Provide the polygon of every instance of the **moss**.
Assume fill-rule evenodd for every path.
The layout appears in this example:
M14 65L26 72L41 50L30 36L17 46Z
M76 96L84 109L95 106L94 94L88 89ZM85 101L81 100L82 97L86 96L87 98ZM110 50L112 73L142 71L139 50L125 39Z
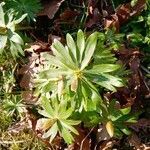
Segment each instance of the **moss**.
M46 148L44 143L39 139L38 139L32 131L28 131L28 132L21 131L20 133L15 134L11 134L7 132L3 132L1 136L2 140L3 138L3 142L4 143L0 144L0 149L15 150L45 150Z
M0 109L0 116L1 114L0 119L0 132L4 131L11 125L12 121L11 117L7 115L5 111L1 108Z

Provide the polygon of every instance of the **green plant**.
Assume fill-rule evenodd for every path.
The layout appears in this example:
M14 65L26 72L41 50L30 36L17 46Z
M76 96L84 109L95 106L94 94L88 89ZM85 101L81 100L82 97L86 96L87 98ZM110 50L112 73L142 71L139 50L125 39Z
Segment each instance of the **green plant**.
M128 24L125 24L121 29L122 33L126 33L126 37L128 40L130 44L130 46L134 47L141 46L141 49L146 52L150 52L149 50L150 44L150 1L148 0L146 2L146 3L144 11L139 15L134 17L133 19L128 22ZM144 29L143 27L144 25Z
M3 109L4 108L0 107L0 111L1 115L0 120L0 134L3 130L4 131L9 127L12 122L12 118L9 116L7 114ZM1 102L0 104L2 105Z
M71 35L67 34L66 40L68 45L64 47L59 41L55 40L51 47L53 51L54 56L46 54L44 56L47 60L44 67L40 73L35 81L38 85L38 90L40 93L52 91L53 93L54 91L60 95L69 91L75 93L74 97L77 101L77 106L80 107L80 110L84 109L87 110L87 108L91 106L91 109L96 109L96 105L100 102L100 97L98 91L95 86L95 85L104 87L111 91L116 91L116 87L122 87L123 83L122 79L112 73L122 67L118 64L106 63L100 63L97 59L93 60L94 53L96 49L98 52L102 50L97 48L96 48L97 44L98 39L101 34L97 32L90 35L86 40L83 32L80 29L77 35L77 43L75 43ZM57 85L59 88L56 89Z
M23 114L25 110L25 106L22 102L21 96L19 95L11 95L6 97L8 98L3 101L3 106L4 110L8 113L7 114L11 116L16 115L17 118L19 116L21 119L23 116Z
M107 109L104 109L106 110L102 112L102 117L101 115L103 122L105 122L107 132L108 132L111 137L113 136L120 137L124 134L129 135L131 132L128 128L127 126L133 123L136 123L137 121L138 114L136 114L130 113L131 109L131 107L123 108L124 109L118 108L117 109L117 105L116 100L111 100L111 102L107 104Z
M11 61L9 61L11 62L6 64L5 61L3 65L0 65L1 69L0 70L1 71L0 76L0 84L1 88L0 86L1 92L0 97L6 94L3 93L9 94L7 93L11 93L14 86L15 81L14 74L15 66L13 69L13 65ZM7 65L8 69L6 71L5 68Z
M72 106L67 103L66 100L60 99L58 97L52 98L49 100L47 97L43 96L41 97L42 105L42 106L44 110L39 110L39 113L45 117L47 118L45 119L46 118L42 118L42 120L44 119L44 122L42 126L42 128L45 132L48 128L48 131L45 133L44 133L43 137L46 138L50 137L50 141L51 143L59 131L60 134L64 139L66 143L70 144L73 140L74 139L70 131L74 133L74 134L78 134L77 130L73 127L73 125L77 125L81 122L79 121L70 119L70 117L72 114L74 110Z
M53 56L46 53L44 55L45 60L44 65L44 69L42 65L39 73L34 80L37 88L36 92L41 95L42 105L45 111L38 111L42 115L49 118L45 120L46 129L50 128L44 135L46 138L50 136L50 142L55 136L59 130L61 136L64 138L67 143L71 143L73 139L72 134L71 136L70 131L76 134L78 133L72 126L79 123L77 120L84 122L85 124L89 121L88 126L94 126L100 122L104 123L105 117L99 115L107 111L106 105L102 101L99 91L99 89L103 87L111 91L116 91L116 87L121 87L124 85L122 80L117 73L123 66L116 64L116 60L108 47L108 50L104 45L105 38L104 34L96 32L92 33L87 39L83 33L80 29L77 34L77 41L75 42L69 33L66 37L67 45L63 46L58 40L54 40L54 42L51 47L53 52ZM89 113L89 115L85 120L84 115ZM99 119L94 118L95 115L97 115ZM80 114L80 118L76 117ZM92 117L94 119L92 122ZM72 118L72 120L69 119Z
M4 14L3 7L4 3L0 3L0 53L1 55L4 51L5 53L7 52L3 49L10 50L11 53L13 57L19 56L18 55L19 52L20 54L24 55L24 53L22 49L23 44L24 44L23 40L18 33L17 33L15 28L17 24L19 24L27 15L25 14L21 16L20 17L19 19L15 19L14 16L14 14L9 12L5 13Z
M24 149L29 150L29 149L32 150L42 150L46 149L46 147L44 143L37 137L35 135L33 131L26 129L22 131L18 131L17 133L9 134L11 133L7 131L0 133L0 136L2 140L1 139L0 149L19 150L26 150Z
M26 0L5 0L6 4L6 9L11 11L16 17L16 18L20 18L20 16L24 15L22 14L27 14L27 19L29 23L31 20L35 21L36 14L40 11L38 10L41 10L41 5L39 0L30 0L32 1Z

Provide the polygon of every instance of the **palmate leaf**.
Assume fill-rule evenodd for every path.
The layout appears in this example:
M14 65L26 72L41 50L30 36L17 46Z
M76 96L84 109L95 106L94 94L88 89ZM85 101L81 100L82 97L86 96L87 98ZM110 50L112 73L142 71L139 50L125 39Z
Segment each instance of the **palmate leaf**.
M67 43L66 47L57 40L55 40L51 47L53 52L54 56L50 55L46 53L44 54L44 58L46 58L45 66L43 70L39 74L39 79L43 80L44 79L48 79L51 83L55 82L57 85L62 80L61 82L66 82L66 85L70 87L71 91L73 91L75 95L76 101L76 106L82 111L83 108L86 109L90 106L96 109L98 101L100 102L101 100L100 96L95 96L99 94L97 89L96 89L94 84L99 85L111 91L116 91L116 87L120 87L123 86L123 81L119 77L115 72L122 67L120 65L115 63L115 59L111 53L107 48L105 53L105 47L103 42L100 42L100 33L96 32L92 34L86 39L83 32L80 29L77 34L77 41L75 42L70 34L67 34L66 39ZM60 97L64 93L57 90L57 94L58 92ZM99 42L99 44L102 49L98 49L97 42ZM90 95L85 96L84 92L86 93ZM61 91L65 91L62 88ZM94 62L93 64L89 62ZM65 90L67 88L64 86Z
M54 139L58 132L64 139L68 144L72 142L74 139L71 133L78 134L78 131L72 126L77 125L81 122L76 120L71 120L70 118L73 113L74 110L73 107L68 107L68 104L65 100L63 103L63 99L59 100L56 98L50 99L50 101L47 97L43 96L41 98L42 102L43 110L39 110L39 113L45 117L50 118L51 122L51 124L49 124L49 129L43 134L43 138L47 138L50 137L50 143Z
M71 60L68 66L67 65L65 66L69 67L68 70L72 70L72 76L70 76L72 81L71 88L73 91L76 91L76 88L72 88L75 83L77 83L79 79L79 77L81 81L83 77L84 76L88 77L88 73L89 74L97 75L96 78L92 79L92 81L90 77L90 83L91 81L108 89L112 91L116 91L116 88L114 87L119 87L123 86L122 80L118 77L116 77L112 75L107 74L115 71L121 68L121 66L116 64L111 64L112 62L115 63L115 60L113 56L110 52L111 51L106 50L106 52L103 50L103 54L102 57L98 51L94 60L94 64L98 57L98 61L98 62L89 69L86 68L88 68L87 66L91 60L91 59L94 55L97 43L97 38L99 34L96 32L92 34L87 38L86 43L85 41L83 32L80 29L77 34L77 46L75 43L73 39L70 34L67 34L67 43L70 50L72 46L72 50L71 52L73 56L73 58L72 58L69 52L68 51L68 55L67 52L60 42L54 42L53 46L52 44L52 49L54 46L54 53L63 64L65 64L63 61L64 61L64 57L62 56L65 56L65 60ZM76 58L75 62L77 62L77 66L73 63L74 68L69 66L72 60L73 61L74 59ZM106 63L107 61L107 60L104 61L106 62L102 62L100 63L99 61L104 59L106 58L107 59L111 58L111 62L110 60L108 60L108 62L110 61L110 63ZM79 46L82 42L83 45L80 50ZM78 53L79 53L79 58L80 60L77 59ZM79 39L81 36L81 42L80 44ZM73 74L74 72L78 74L75 75ZM58 55L57 53L59 53L59 57ZM80 61L81 59L81 63L80 65ZM99 80L98 78L99 75ZM84 47L84 51L83 49ZM76 49L76 53L75 51ZM82 56L82 60L81 58ZM73 78L74 76L74 80Z
M7 110L8 115L9 115L13 116L16 111L17 115L21 117L23 112L24 112L24 107L25 107L23 103L22 102L21 96L19 95L13 95L7 99L5 99L7 100L3 102L3 106L5 110L6 112Z
M115 72L122 67L114 61L116 60L107 48L105 53L105 47L103 42L101 42L102 46L98 47L103 49L98 49L97 43L101 35L96 32L92 34L87 38L85 37L83 32L80 29L77 34L77 41L74 41L71 35L67 34L66 40L67 42L65 46L55 39L51 47L53 52L53 56L45 52L44 57L46 60L44 63L44 68L40 72L38 76L38 80L44 81L39 88L44 89L43 85L49 81L48 85L53 84L51 85L57 84L51 91L46 90L42 90L42 94L49 94L50 99L45 96L43 105L43 109L48 113L44 113L43 111L39 111L41 114L55 121L48 131L45 134L46 137L50 136L52 140L56 135L59 132L66 142L70 143L73 139L72 133L77 134L76 129L72 126L79 124L79 121L72 119L74 112L82 113L84 111L88 111L98 113L100 112L101 116L100 118L105 118L108 122L107 117L108 115L107 108L103 102L99 93L99 89L95 87L99 87L99 85L106 88L111 91L116 91L116 87L120 87L123 86L122 80ZM52 133L54 129L54 133Z
M71 144L74 139L70 132L69 133L69 129L68 131L67 129L62 127L60 131L62 135L62 136L67 143L70 144Z
M66 65L62 65L64 64L58 59L57 59L53 56L46 53L43 53L41 54L44 59L45 57L46 63L47 64L57 67L62 68L66 68L66 69L68 68L64 66Z
M44 96L42 96L42 105L44 109L49 115L50 117L51 115L51 119L54 114L53 110L48 99Z
M59 41L55 39L53 44L52 45L52 49L55 56L58 57L59 60L66 66L71 69L77 69L76 65L75 64L67 50Z
M85 100L83 107L86 111L92 111L97 110L98 105L103 103L102 102L102 101L101 97L98 92L94 85L89 81L85 78L83 78L81 84L81 90L80 88L78 92L79 92L83 93L81 95L81 99L80 97L81 101L83 99L84 102ZM81 107L80 109L82 110Z

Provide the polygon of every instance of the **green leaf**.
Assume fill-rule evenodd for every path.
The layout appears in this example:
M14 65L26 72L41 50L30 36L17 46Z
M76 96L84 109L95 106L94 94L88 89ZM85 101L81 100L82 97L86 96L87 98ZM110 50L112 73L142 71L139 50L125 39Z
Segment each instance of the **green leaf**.
M13 42L18 44L23 45L24 43L21 37L15 32L9 32L9 40Z
M43 95L41 99L42 105L44 109L51 117L52 119L53 117L51 116L54 116L54 111L51 106L49 100L44 96Z
M71 144L74 139L70 132L66 129L67 128L62 127L61 131L60 131L62 135L62 136L67 144Z
M68 69L59 59L55 59L57 58L53 56L48 53L42 53L41 55L47 60L45 61L49 61L47 63L51 65L53 65L57 67L64 68L67 70Z
M99 95L100 100L101 98L96 87L85 77L82 77L82 81L86 83L91 89L97 93L97 95Z
M86 73L97 74L105 73L112 72L120 68L120 65L112 64L101 64L99 65L95 65L91 68L93 69L87 70L85 70Z
M66 110L63 106L63 104L60 111L62 113L58 116L62 119L66 119L68 118L72 115L73 111L73 107L72 109L71 107Z
M18 24L24 20L27 16L27 14L23 14L20 18L14 21L15 24Z
M64 69L63 71L63 69L59 69L58 67L58 69L54 68L49 68L49 69L42 71L39 75L40 78L48 78L46 79L50 78L54 78L55 79L61 76L62 75L66 75L71 73L69 71Z
M66 128L73 132L73 133L78 135L78 131L73 127L70 125L69 124L67 121L68 120L60 120L60 122L63 128L65 127ZM78 123L77 121L76 123Z
M4 49L5 45L6 47L7 40L7 36L1 35L0 36L0 52L1 54L1 49Z
M38 110L38 113L45 117L49 118L53 117L51 115L44 110Z
M36 14L40 11L38 10L41 10L41 5L40 0L31 0L33 1L25 0L7 0L6 4L5 4L6 9L10 9L10 11L11 11L15 14L16 18L18 18L24 14L27 14L27 18L28 22L32 21L30 20L35 21Z
M97 49L94 55L94 64L97 64L95 65L100 64L115 64L116 60L116 57L115 59L114 54L112 54L110 49L105 47L104 44L102 44L98 42Z
M77 57L78 51L77 53L76 45L71 35L68 33L66 37L67 45L71 53L70 55L73 55L73 59L72 60L76 61L77 64L77 59L78 55Z
M122 129L120 129L124 134L129 135L131 134L131 132L128 128L124 126Z
M89 63L94 53L96 47L97 41L97 33L96 32L92 34L91 34L86 41L86 47L84 52L84 56L81 64L81 70L83 70Z
M137 116L133 116L129 118L126 122L129 123L137 123Z
M129 114L131 110L131 107L126 107L128 108L120 109L120 111L121 111L123 115Z
M59 41L55 39L53 44L52 45L52 49L55 56L58 57L61 62L66 66L72 69L76 69L77 68L71 57L68 52L65 48Z
M46 138L50 137L50 141L51 143L57 134L58 130L58 127L56 121L49 130L45 133L44 133L42 137L45 138Z
M23 56L25 56L24 53L24 52L20 44L13 43L15 44L13 45L15 45L18 52Z
M115 87L122 87L123 85L122 80L120 78L107 74L102 74L100 75L95 76L97 75L95 75L91 78L93 78L93 82L95 82L95 83L100 85L110 90L115 92L116 91Z
M95 83L101 86L106 88L107 89L111 91L116 91L116 88L115 90L114 85L113 87L109 79L102 75L96 76L95 74L94 76L90 76L91 80Z
M115 121L120 122L128 122L130 120L135 120L136 118L136 117L130 114L126 114L128 115L123 115L118 119Z
M65 124L66 123L70 125L77 125L81 123L81 121L79 120L65 120Z
M2 5L4 3L0 3L0 26L4 27L5 25L4 14L5 16Z
M18 57L18 53L15 45L11 40L10 43L10 51L12 55L14 58L17 57Z
M85 45L85 39L84 34L82 30L79 30L77 34L77 46L80 54L79 57L79 62L83 61L82 60L82 59L84 53Z

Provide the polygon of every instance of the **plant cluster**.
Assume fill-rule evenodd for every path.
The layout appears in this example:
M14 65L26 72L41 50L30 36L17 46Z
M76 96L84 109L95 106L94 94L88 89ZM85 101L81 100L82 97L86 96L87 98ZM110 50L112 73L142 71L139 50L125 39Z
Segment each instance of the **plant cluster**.
M149 109L147 103L143 104L143 101L150 95L149 88L150 63L149 59L150 37L150 0L143 1L135 0L101 0L96 1L76 0L53 0L49 1L39 0L3 0L0 4L0 105L0 111L1 115L0 120L0 149L33 149L42 150L47 148L54 149L64 149L71 144L75 150L80 144L80 150L84 145L86 150L91 143L97 148L100 144L100 148L108 145L103 140L110 141L123 139L129 135L133 138L132 130L135 130L138 120L143 114L145 118ZM134 139L130 140L136 148ZM137 6L140 6L139 13ZM95 139L93 140L93 134Z
M41 70L37 77L34 81L36 82L37 86L36 94L40 93L40 97L41 103L44 109L38 112L47 118L44 124L45 129L50 128L43 136L46 138L50 136L50 141L52 141L57 134L58 130L67 143L71 143L73 139L72 134L71 136L70 131L76 134L78 133L73 126L85 121L81 119L86 112L90 116L86 116L88 120L92 120L91 125L89 121L88 124L90 126L95 126L101 123L106 124L108 133L112 136L115 134L113 132L115 123L117 127L121 127L117 122L118 118L120 120L121 124L126 121L129 122L136 119L132 116L134 118L129 117L125 118L126 113L118 110L113 113L115 104L111 104L107 109L107 107L101 98L99 89L105 88L106 89L115 92L117 87L123 87L123 79L117 74L122 67L122 66L116 63L116 60L109 50L103 45L105 35L101 33L97 32L92 33L89 37L86 37L83 31L79 30L77 34L77 38L75 42L70 34L67 34L66 39L66 44L64 47L58 40L54 40L54 42L51 47L53 52L53 55L46 53L43 54L45 59L44 66ZM97 115L97 119L94 123L91 117L90 112L91 112ZM76 118L79 114L80 116L77 121ZM107 125L111 121L111 125ZM111 111L108 110L111 108Z

